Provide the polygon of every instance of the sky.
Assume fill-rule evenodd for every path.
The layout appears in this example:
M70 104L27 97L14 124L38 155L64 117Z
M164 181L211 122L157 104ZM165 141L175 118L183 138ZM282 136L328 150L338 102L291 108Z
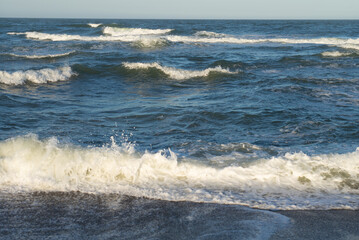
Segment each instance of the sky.
M148 19L359 19L359 0L254 0L0 0L0 17L18 17L41 18L85 18Z

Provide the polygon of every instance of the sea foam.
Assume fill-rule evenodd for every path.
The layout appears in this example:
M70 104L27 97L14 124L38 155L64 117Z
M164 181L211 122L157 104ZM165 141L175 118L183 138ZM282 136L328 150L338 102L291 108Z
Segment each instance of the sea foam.
M340 52L338 51L335 51L331 52L324 52L320 54L324 57L343 57L351 55L351 53Z
M344 154L307 155L303 153L288 153L282 156L260 159L247 166L237 166L213 167L189 158L178 160L176 154L169 150L153 153L147 152L141 153L136 151L132 144L124 143L118 146L112 137L112 146L96 147L80 147L68 144L60 144L56 137L41 141L34 135L13 138L0 142L0 189L7 191L75 191L94 193L118 193L167 200L225 203L230 204L238 204L267 209L324 209L337 208L358 209L359 203L359 182L357 178L359 171L359 150Z
M154 29L134 28L128 28L110 27L106 27L103 29L103 33L112 36L120 36L139 35L157 35L166 34L172 31L172 29Z
M13 72L0 71L0 83L11 85L20 85L25 83L26 81L38 84L41 84L51 82L63 81L68 80L71 76L76 75L72 70L71 67L65 66L67 67L61 67L54 69L47 68L38 70L17 71Z
M164 35L171 32L173 29L153 29L131 28L124 28L106 27L102 30L105 35L97 36L87 36L63 34L52 34L36 32L9 32L8 35L24 35L30 39L41 40L64 41L78 40L79 41L117 41L130 42L141 41L147 36L151 36L152 40L156 37L159 39L163 39L169 42L196 43L206 43L213 44L217 43L234 44L257 44L272 43L296 45L297 44L309 44L326 45L359 50L359 38L346 39L342 38L295 38L245 38L230 36L223 34L203 31L197 32L194 36Z
M204 70L199 71L193 70L187 70L179 69L171 67L163 66L156 62L150 63L139 63L141 62L133 63L126 62L122 64L124 65L123 66L128 69L147 69L154 68L160 70L171 78L177 80L183 80L192 78L205 77L206 77L211 73L218 72L216 73L234 74L239 72L233 72L227 69L224 69L220 66L219 66L212 68L208 68Z
M53 58L58 58L68 56L76 52L74 51L69 52L56 54L40 55L28 55L12 54L13 53L9 54L8 55L15 57L31 59L36 59Z

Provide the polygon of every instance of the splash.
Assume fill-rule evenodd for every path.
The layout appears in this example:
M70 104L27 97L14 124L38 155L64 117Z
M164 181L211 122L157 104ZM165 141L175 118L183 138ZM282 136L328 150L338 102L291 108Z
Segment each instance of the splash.
M310 156L303 153L288 153L283 156L260 159L247 166L236 166L214 167L186 158L178 160L176 154L169 150L155 153L146 152L142 153L136 151L132 145L126 144L118 145L113 141L111 146L82 148L68 144L60 144L56 138L41 140L33 135L22 137L17 137L0 142L0 188L7 191L78 191L92 193L119 193L165 200L225 203L232 204L238 204L267 209L324 209L335 208L358 209L359 183L357 178L359 174L359 149L353 153L318 155Z
M239 72L232 72L219 66L212 68L208 68L202 71L188 70L179 69L171 67L162 66L158 63L157 62L149 63L132 63L126 62L122 64L124 65L123 66L128 69L149 69L154 68L160 70L171 78L177 80L183 80L192 78L205 77L206 77L211 73L218 72L216 73L235 74Z
M61 67L56 69L52 69L48 68L37 70L17 71L12 73L4 71L0 71L0 83L11 85L21 85L26 83L27 81L38 84L42 84L50 82L64 81L69 79L72 76L77 75L72 71L71 67L65 66L67 67Z

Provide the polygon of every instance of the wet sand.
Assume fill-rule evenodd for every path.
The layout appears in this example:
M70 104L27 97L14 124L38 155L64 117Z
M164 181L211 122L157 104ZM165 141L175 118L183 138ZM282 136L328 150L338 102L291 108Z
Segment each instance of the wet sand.
M353 240L359 239L359 211L340 210L320 211L272 211L248 208L243 206L205 203L184 202L177 202L158 200L114 194L99 195L76 192L49 192L15 193L0 193L0 239L177 239L278 239L338 239Z
M288 227L276 232L270 239L317 239L315 240L324 239L330 239L337 240L341 239L346 240L359 240L359 211L349 210L303 210L299 211L274 211L288 217L291 219L291 223Z

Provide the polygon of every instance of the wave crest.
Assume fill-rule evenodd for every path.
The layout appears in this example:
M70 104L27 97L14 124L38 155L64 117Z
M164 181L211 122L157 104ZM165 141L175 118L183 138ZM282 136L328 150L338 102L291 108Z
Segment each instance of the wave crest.
M71 67L65 66L67 67L62 67L55 69L46 68L44 69L36 70L18 71L10 73L5 71L0 71L0 83L11 85L21 85L28 81L33 83L40 84L51 82L63 81L68 80L71 76L76 75L72 70Z
M7 55L9 55L15 57L31 59L37 59L54 58L58 58L68 56L74 53L75 53L75 51L71 51L71 52L56 54L40 55L26 55L12 54L12 53Z
M172 31L172 29L154 29L134 28L128 28L110 27L106 27L103 29L103 33L112 36L120 36L139 35L159 35L166 34Z
M93 28L96 28L102 25L102 23L88 23L88 27L89 26Z
M119 192L125 194L168 200L178 200L241 204L253 207L276 209L308 209L347 208L358 209L359 182L357 178L359 169L359 149L353 153L309 156L303 153L286 154L285 156L259 160L246 167L238 166L230 166L218 168L196 163L195 159L183 159L178 162L176 154L170 151L160 151L156 153L142 153L136 152L132 145L124 143L120 147L113 141L111 147L91 148L82 148L70 145L61 145L56 138L41 141L35 136L13 138L0 142L0 189L27 189L31 191L75 191L105 193Z
M149 63L132 63L126 62L122 64L124 65L123 66L128 69L147 69L154 68L160 70L171 78L177 80L183 80L193 78L203 77L207 77L210 73L215 72L219 73L232 74L239 73L236 71L237 72L232 72L228 69L224 69L220 66L215 67L206 69L201 71L179 69L171 67L162 66L158 63L157 62Z
M36 32L25 32L21 33L13 32L6 33L10 35L25 35L28 39L59 41L69 41L73 40L82 41L116 41L131 42L140 41L147 36L156 37L159 39L163 39L169 42L196 43L207 43L212 44L216 43L233 44L261 44L266 43L289 44L295 45L298 44L311 44L335 46L342 48L359 50L359 38L353 39L331 38L310 38L306 39L284 38L243 38L233 37L216 33L203 31L196 33L196 36L165 35L164 34L169 33L173 29L153 29L131 28L127 28L105 27L103 31L105 35L97 36L86 36L62 34L51 34ZM156 35L161 35L160 37Z

